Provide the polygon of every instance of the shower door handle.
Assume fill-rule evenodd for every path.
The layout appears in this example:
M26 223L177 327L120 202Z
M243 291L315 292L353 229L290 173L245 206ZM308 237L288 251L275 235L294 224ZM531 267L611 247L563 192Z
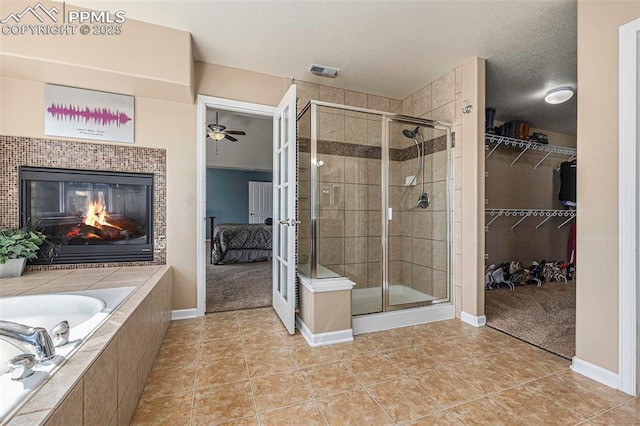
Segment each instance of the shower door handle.
M278 223L282 225L291 226L295 226L295 225L300 223L301 222L293 219L283 219L285 220L280 220Z

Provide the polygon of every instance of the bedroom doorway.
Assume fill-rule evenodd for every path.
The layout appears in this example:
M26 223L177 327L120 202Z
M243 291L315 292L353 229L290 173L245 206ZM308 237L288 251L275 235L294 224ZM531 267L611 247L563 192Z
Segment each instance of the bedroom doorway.
M205 281L206 285L205 313L209 313L266 307L272 305L272 167L273 117L210 107L206 108L206 165L205 198L207 222Z

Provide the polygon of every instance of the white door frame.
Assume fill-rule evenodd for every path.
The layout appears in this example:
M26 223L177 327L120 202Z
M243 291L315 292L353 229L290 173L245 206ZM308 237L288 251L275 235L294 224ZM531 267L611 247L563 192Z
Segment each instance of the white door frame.
M637 393L636 383L637 341L636 337L638 268L638 240L637 236L639 219L637 205L639 199L638 172L639 165L637 144L638 138L637 104L638 100L638 39L640 31L640 19L619 27L619 227L618 231L619 253L619 376L620 383L619 389L628 394L633 395Z
M276 107L272 106L245 102L228 99L202 95L198 95L197 100L197 198L196 220L197 226L196 248L197 258L197 302L196 306L197 316L204 316L206 309L206 236L206 171L207 167L206 144L206 113L207 107L234 112L247 113L260 116L267 116L273 119Z

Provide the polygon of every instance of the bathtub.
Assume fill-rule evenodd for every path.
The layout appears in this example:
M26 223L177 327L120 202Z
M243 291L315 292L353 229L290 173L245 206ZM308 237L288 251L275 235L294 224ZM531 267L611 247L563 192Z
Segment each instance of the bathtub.
M36 364L33 375L20 381L11 380L6 364L12 357L24 353L34 353L33 348L29 345L10 338L0 337L0 388L2 392L0 396L0 422L34 390L50 377L109 316L132 292L136 287L121 287L117 288L89 290L73 292L57 293L0 298L0 320L12 321L34 327L42 327L49 330L64 319L70 323L69 343L56 348L56 356L48 361Z

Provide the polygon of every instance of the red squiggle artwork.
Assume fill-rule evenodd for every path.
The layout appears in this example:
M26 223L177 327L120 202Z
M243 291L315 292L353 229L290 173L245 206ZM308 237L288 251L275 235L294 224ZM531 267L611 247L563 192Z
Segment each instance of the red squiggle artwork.
M83 107L69 105L69 106L53 104L46 109L53 117L59 120L61 119L68 118L72 120L79 120L83 119L85 123L90 122L93 124L100 124L106 126L110 126L114 124L118 127L123 126L128 122L132 120L127 114L117 110L113 111L107 108L96 108L92 109L88 107L81 108Z

